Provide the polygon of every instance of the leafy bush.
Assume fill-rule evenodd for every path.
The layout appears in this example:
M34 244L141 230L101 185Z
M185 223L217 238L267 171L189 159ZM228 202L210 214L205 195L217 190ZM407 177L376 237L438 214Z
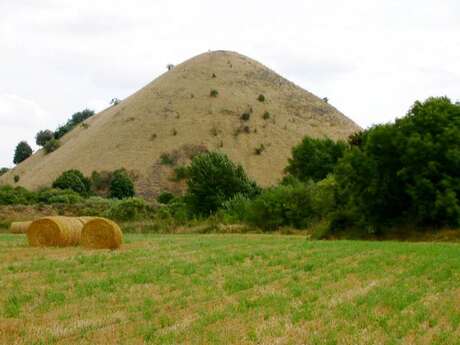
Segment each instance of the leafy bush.
M83 199L80 194L72 190L66 189L65 190L59 189L51 189L47 188L49 189L44 189L37 192L37 201L42 203L49 204L61 203L66 204L74 204L79 203L83 201Z
M250 113L248 112L246 112L242 114L240 118L242 119L240 120L247 121L250 119Z
M301 229L306 228L322 220L326 220L336 208L336 182L332 176L317 183L310 182L304 183L292 180L290 184L284 184L264 190L260 195L244 207L246 214L245 218L252 224L261 228L266 231L272 231L278 228L286 226Z
M264 144L260 144L259 146L255 148L254 153L257 155L261 155L265 150L265 146Z
M186 197L186 202L194 213L201 215L208 215L216 211L223 203L239 193L249 197L253 197L258 194L260 190L256 183L248 178L243 168L239 165L235 165L226 155L221 153L212 152L197 156L193 159L189 168L188 189Z
M460 169L460 108L452 103L448 98L431 98L424 102L416 102L405 117L397 120L392 124L381 125L370 128L358 138L359 145L354 146L340 161L335 170L340 201L349 209L360 215L360 221L368 227L368 231L375 232L385 231L386 226L403 222L409 222L424 226L460 226Z
M271 119L269 118L271 117L269 112L267 110L265 113L264 111L263 118L265 120Z
M176 164L177 162L178 157L174 154L162 153L160 156L160 163L163 165L167 165L172 166Z
M302 181L307 181L311 179L318 181L325 178L328 174L332 173L338 161L344 154L348 146L343 142L335 142L329 139L317 139L305 137L300 144L293 148L292 152L292 156L285 171Z
M150 217L153 213L153 209L144 199L138 198L129 198L127 199L119 200L113 203L111 207L107 213L108 217L117 220L125 221L129 221L138 220Z
M34 203L36 201L36 197L33 193L22 187L14 187L7 185L0 187L0 205L25 205Z
M36 135L36 144L43 147L49 141L54 138L54 133L50 130L40 130Z
M179 166L174 169L174 175L175 173L174 179L175 181L179 181L183 180L187 178L189 174L187 166Z
M168 192L163 192L157 197L157 201L162 204L169 204L175 197L172 193Z
M68 120L66 124L59 127L58 128L54 133L54 138L59 139L74 128L76 126L92 116L94 116L95 112L91 110L87 109L84 110L76 113L72 115L72 117Z
M7 173L10 169L5 167L1 167L3 168L0 168L0 176L1 176Z
M162 205L157 209L156 219L169 225L173 227L178 225L182 225L191 219L191 215L190 210L183 198L173 198L168 204Z
M53 138L53 139L50 140L46 142L45 146L44 144L44 149L46 153L50 153L55 151L56 150L60 147L60 143L59 140Z
M210 96L213 97L217 97L219 93L217 90L213 89L210 91Z
M228 223L243 222L247 220L250 206L251 206L251 199L242 194L238 193L228 200L222 203L221 214L223 215L224 221Z
M311 185L300 184L296 186L286 186L282 185L272 188L266 190L252 202L249 210L248 219L250 223L267 231L272 231L283 226L291 226L297 228L306 228L310 223L314 214L311 198Z
M18 164L22 162L32 155L33 151L29 144L25 141L21 141L16 147L14 155L13 164Z
M262 94L261 93L258 97L258 101L260 102L264 102L265 100L265 96Z
M123 199L133 197L135 194L134 185L131 179L127 173L124 169L120 169L113 172L110 187L110 197L118 199Z
M20 176L19 175L15 175L14 178L14 182L17 183L19 182L20 178Z
M61 174L52 184L53 188L66 189L72 190L76 192L81 195L88 195L90 191L90 180L83 175L79 170L68 170Z

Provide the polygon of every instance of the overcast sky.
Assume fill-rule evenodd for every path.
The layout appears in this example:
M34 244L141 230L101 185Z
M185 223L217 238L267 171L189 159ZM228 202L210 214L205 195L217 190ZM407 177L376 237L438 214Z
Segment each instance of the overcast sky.
M116 1L112 0L0 0L0 166L11 166L14 148L21 139L33 144L36 131L47 128L54 129L74 113L87 107L98 111L104 109L113 97L125 98L165 71L166 63L176 64L207 50L233 50L255 59L320 97L328 97L332 104L363 127L390 121L405 114L413 102L432 96L448 96L454 101L460 99L460 0L321 0L252 1L248 0L217 1L175 0Z

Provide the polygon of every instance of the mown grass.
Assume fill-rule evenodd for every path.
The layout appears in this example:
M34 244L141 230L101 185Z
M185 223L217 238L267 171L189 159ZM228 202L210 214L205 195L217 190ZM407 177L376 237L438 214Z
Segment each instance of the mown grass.
M87 251L80 248L40 249L26 247L23 236L0 234L0 344L295 344L460 344L460 244L346 241L307 241L303 236L255 235L127 235L127 243L121 251Z

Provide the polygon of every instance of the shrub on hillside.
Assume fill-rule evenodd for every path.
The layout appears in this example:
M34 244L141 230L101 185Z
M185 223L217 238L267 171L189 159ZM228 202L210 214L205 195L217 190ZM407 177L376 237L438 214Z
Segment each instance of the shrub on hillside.
M14 155L13 162L14 164L18 164L22 162L32 155L33 151L29 144L25 141L21 141L16 147Z
M144 199L138 198L130 198L126 199L120 200L114 202L108 211L107 216L112 219L124 221L131 221L143 219L151 217L153 214L153 209Z
M258 194L260 190L256 183L247 176L242 166L234 164L225 154L214 152L196 156L193 160L189 168L189 175L187 183L188 187L186 198L186 202L194 213L201 215L208 215L216 211L223 203L239 193L249 197L253 197Z
M174 166L177 162L178 158L178 154L175 152L171 153L162 153L160 156L160 164L165 165Z
M392 124L381 125L370 128L360 138L361 143L348 152L335 168L340 203L360 215L361 222L367 225L370 231L383 231L386 225L404 222L411 222L423 226L460 226L460 220L460 108L452 103L448 98L431 98L424 102L416 102L405 117L397 120Z
M240 118L242 119L240 120L247 121L250 119L250 113L248 112L246 112L242 114Z
M81 195L86 196L90 193L90 180L83 175L79 170L70 170L66 171L59 176L52 184L53 188L57 188L65 190L66 189L72 190L76 192Z
M62 137L76 126L94 115L95 113L94 111L87 109L84 110L76 113L72 115L72 117L68 120L66 124L61 126L54 132L54 136L56 139L60 139Z
M22 187L14 187L7 185L0 187L0 205L24 205L31 204L36 202L36 198L35 194Z
M210 91L210 96L213 97L217 97L219 93L217 90L214 89Z
M346 143L339 141L340 142L335 142L329 139L316 139L308 137L305 137L301 143L292 149L292 158L289 159L288 165L285 171L302 181L307 181L310 179L317 181L325 178L328 174L332 173L338 161L344 154L347 148Z
M110 189L110 194L111 198L122 199L133 197L135 194L134 186L133 182L124 169L120 169L113 172L111 180Z
M221 212L220 212L223 217L225 223L234 223L243 222L247 220L249 212L249 209L251 205L251 199L242 194L238 193L228 200L222 204Z
M46 153L50 153L55 151L56 150L60 147L60 143L59 140L53 138L53 139L50 140L46 142L45 146L44 144L44 149Z
M174 194L173 194L169 192L161 192L157 198L157 201L162 204L169 204L175 198Z
M36 144L43 147L49 141L54 138L54 133L50 130L40 130L36 135Z
M258 101L260 102L264 102L265 100L265 96L262 94L261 93L258 97Z
M186 166L179 166L174 169L174 179L175 181L179 181L183 180L187 178L189 173L188 171L188 167Z
M62 203L63 204L74 204L79 203L83 201L83 199L80 194L72 190L66 189L62 189L48 188L39 191L36 193L37 197L37 202L48 204Z
M1 176L7 173L10 169L5 167L1 167L3 168L0 168L0 176Z

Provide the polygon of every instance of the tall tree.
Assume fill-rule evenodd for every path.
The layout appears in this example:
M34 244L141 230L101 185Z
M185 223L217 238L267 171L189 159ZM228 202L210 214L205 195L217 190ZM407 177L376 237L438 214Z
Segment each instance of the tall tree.
M14 164L18 164L25 160L32 155L33 151L29 144L25 141L21 141L16 147L13 162Z

